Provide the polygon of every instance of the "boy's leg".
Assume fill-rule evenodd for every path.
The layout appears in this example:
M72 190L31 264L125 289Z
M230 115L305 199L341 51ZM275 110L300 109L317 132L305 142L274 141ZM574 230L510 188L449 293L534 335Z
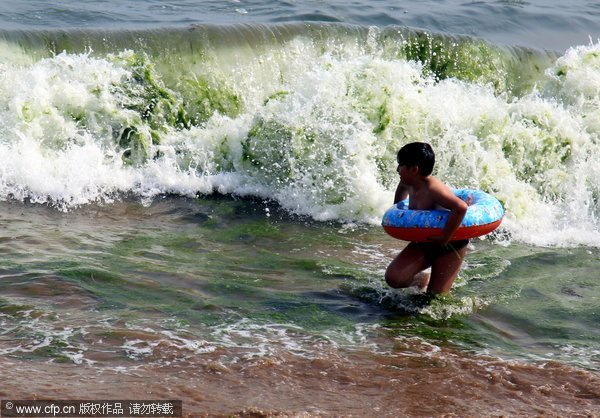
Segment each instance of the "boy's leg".
M409 243L390 264L387 269L385 274L385 278L388 285L393 288L403 288L410 287L413 283L417 274L431 266L426 257L426 251L413 243Z
M437 257L433 262L431 268L431 274L427 291L434 294L449 292L456 277L459 271L467 251L467 247L465 244L463 247L453 251L446 252Z

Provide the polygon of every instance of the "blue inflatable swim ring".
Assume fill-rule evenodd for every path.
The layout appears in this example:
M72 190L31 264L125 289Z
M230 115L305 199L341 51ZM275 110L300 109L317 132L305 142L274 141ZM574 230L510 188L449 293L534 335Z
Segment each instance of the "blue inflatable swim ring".
M407 199L396 204L386 211L382 220L382 226L388 234L395 238L408 241L423 242L434 236L440 236L450 214L449 210L417 210L409 209L409 200ZM453 236L451 240L459 240L477 237L490 233L500 225L504 215L504 210L500 202L494 197L480 190L455 189L454 194L469 205L465 216L461 224Z

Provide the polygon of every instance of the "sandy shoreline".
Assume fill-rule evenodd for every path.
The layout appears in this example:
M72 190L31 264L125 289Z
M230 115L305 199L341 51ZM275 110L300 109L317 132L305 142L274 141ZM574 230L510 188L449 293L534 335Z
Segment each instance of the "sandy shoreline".
M463 354L443 349L433 355L407 355L401 351L391 355L377 355L366 352L325 353L318 359L301 358L284 353L269 357L240 360L236 363L225 365L219 362L220 352L169 365L137 364L117 364L96 366L52 363L2 358L3 382L0 392L0 399L93 399L100 400L123 399L182 399L184 416L379 416L543 416L597 417L600 410L600 376L596 373L574 368L556 362L533 365Z

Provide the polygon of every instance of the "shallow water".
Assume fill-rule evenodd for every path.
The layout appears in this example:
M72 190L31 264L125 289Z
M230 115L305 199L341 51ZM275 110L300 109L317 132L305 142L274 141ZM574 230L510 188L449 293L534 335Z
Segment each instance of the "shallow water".
M6 203L2 204L3 243L0 351L6 378L1 397L116 397L124 391L132 398L154 396L184 399L184 412L247 413L248 408L266 413L290 413L363 415L370 412L408 416L450 413L470 415L476 405L480 414L591 413L599 407L597 370L600 366L596 308L600 290L593 276L599 253L591 249L543 249L475 241L451 297L427 303L416 293L387 290L381 273L400 242L383 236L378 227L318 222L288 215L271 201L233 199L214 196L197 199L162 197L147 207L131 201L79 209L67 214L41 206ZM411 402L426 391L431 402Z

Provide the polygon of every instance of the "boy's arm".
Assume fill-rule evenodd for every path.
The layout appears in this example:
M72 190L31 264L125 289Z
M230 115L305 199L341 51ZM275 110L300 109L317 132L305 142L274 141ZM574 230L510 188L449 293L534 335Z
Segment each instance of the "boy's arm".
M394 200L394 204L398 203L399 202L408 198L409 192L409 187L400 181L399 183L396 190Z
M450 215L443 229L441 236L432 237L431 241L433 241L445 245L450 241L453 235L460 225L467 211L468 206L467 203L455 196L453 192L447 187L440 183L439 187L434 187L431 191L437 204L449 210L450 210Z

